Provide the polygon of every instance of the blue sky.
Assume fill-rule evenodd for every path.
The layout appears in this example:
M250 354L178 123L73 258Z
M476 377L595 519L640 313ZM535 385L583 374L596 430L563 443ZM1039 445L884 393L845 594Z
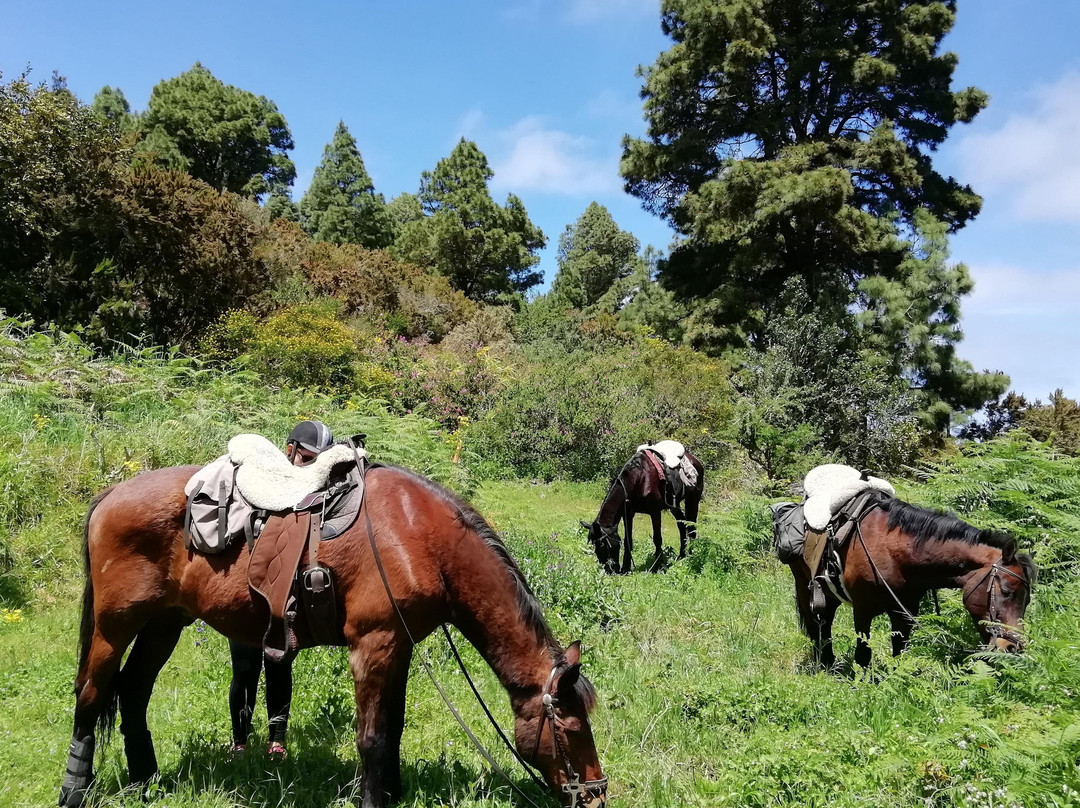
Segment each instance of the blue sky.
M85 3L72 0L0 1L0 71L9 79L29 65L41 80L55 69L68 77L70 87L87 102L105 83L121 87L135 110L143 108L154 84L200 61L224 81L272 98L287 118L294 137L299 193L306 187L339 118L351 128L378 190L388 197L417 189L420 173L445 156L462 135L476 140L493 164L497 197L516 192L550 240L541 266L551 278L558 235L595 198L643 242L666 247L671 231L622 192L617 172L620 137L644 132L635 70L666 48L655 0L509 0L505 2L289 2ZM953 257L970 267L977 289L964 306L965 341L959 352L978 367L1008 371L1017 390L1044 399L1055 386L1080 396L1080 185L1080 51L1074 41L1080 26L1080 4L1074 0L960 0L958 22L946 45L960 55L957 85L975 84L991 94L991 105L971 125L958 127L938 154L938 168L972 184L985 198L984 211L953 240Z

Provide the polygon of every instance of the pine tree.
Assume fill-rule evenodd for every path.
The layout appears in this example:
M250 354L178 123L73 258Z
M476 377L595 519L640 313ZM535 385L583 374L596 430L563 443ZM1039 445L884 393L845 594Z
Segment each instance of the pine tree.
M960 300L972 288L966 273L918 251L930 229L943 250L946 233L960 228L978 213L982 201L970 188L937 172L930 157L956 123L971 121L986 104L986 94L973 87L954 91L951 84L958 57L938 50L955 19L956 0L897 0L887 3L836 0L664 0L661 28L676 44L643 72L647 138L624 140L622 170L627 190L680 231L681 240L661 270L661 282L691 305L686 339L711 352L748 345L764 350L771 319L786 315L783 290L795 279L805 288L806 314L824 309L833 322L866 304L873 312L861 327L883 368L910 380L922 393L927 421L944 428L954 410L978 406L1005 389L1001 374L978 374L955 356ZM858 332L848 338L848 350L861 350Z
M123 129L127 127L131 118L130 105L120 88L116 88L106 85L99 90L92 101L91 110L99 117L116 124Z
M224 83L198 62L191 69L176 77L160 82L154 87L141 125L145 140L139 145L142 151L158 155L168 167L180 167L215 188L251 196L262 196L277 188L290 186L295 178L295 166L286 154L294 145L284 117L269 99Z
M584 308L597 302L617 279L629 276L637 266L638 240L632 233L620 230L608 210L596 202L592 202L573 225L568 225L560 238L557 260L559 269L552 283L552 294L571 307Z
M305 230L317 241L358 244L371 249L388 247L394 236L392 223L383 195L375 193L373 183L364 165L355 140L343 122L339 121L332 140L324 149L322 161L316 169L310 187L300 203L300 217Z
M531 222L521 199L509 194L504 206L499 206L492 198L487 184L493 176L486 157L473 142L462 139L447 158L440 161L433 172L423 172L418 197L424 216L404 223L392 251L402 260L430 268L447 277L454 288L477 300L491 301L504 294L522 293L539 283L542 277L534 268L540 262L536 252L546 244L543 232ZM397 208L409 218L408 199Z

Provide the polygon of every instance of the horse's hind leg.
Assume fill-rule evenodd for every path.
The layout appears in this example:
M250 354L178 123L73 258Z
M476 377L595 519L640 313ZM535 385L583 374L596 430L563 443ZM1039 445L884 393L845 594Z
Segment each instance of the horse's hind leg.
M61 785L58 803L62 808L78 808L84 804L86 793L94 780L93 765L95 745L95 724L102 724L105 729L109 727L113 714L113 681L123 655L135 632L120 630L102 633L100 623L94 627L84 662L81 666L76 682L76 699L73 736L69 751L65 775Z
M134 783L146 783L158 773L158 766L151 735L147 726L147 708L157 676L175 648L181 633L190 620L180 614L167 614L153 620L139 632L131 652L117 679L116 688L119 696L121 720L121 732L124 738L130 781Z
M650 513L653 531L653 538L655 550L655 555L654 562L651 568L655 572L656 564L662 555L663 545L663 541L661 523L661 512L657 511L651 514Z
M632 539L634 512L627 506L624 515L624 554L621 569L621 574L629 574L632 570L632 561L633 543Z
M688 545L682 548L681 555L685 555L686 551L692 546L697 537L697 521L702 491L697 489L692 489L687 492L686 502L684 511L685 515L683 521L679 523L681 527L685 527L685 533L681 533Z
M383 808L389 799L396 800L401 796L400 757L400 740L404 726L406 685L412 648L407 641L393 632L384 630L367 633L351 644L350 662L354 678L357 708L357 745L362 761L361 808Z

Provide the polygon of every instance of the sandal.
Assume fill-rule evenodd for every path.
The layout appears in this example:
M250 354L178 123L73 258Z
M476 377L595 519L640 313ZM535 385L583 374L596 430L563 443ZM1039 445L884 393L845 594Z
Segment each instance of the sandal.
M227 760L231 761L236 759L242 755L246 750L246 744L234 743L227 753Z
M274 741L269 744L268 754L272 761L281 761L285 760L287 756L287 752L285 748L281 743Z

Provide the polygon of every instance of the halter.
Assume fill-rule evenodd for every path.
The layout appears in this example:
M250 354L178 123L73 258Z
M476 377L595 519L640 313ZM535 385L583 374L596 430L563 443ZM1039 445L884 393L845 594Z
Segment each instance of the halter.
M967 598L980 587L983 581L987 581L987 598L989 622L987 629L992 638L1001 638L1012 641L1017 636L1017 632L1003 625L998 619L1000 612L997 601L994 596L995 592L994 587L995 582L999 582L1000 574L1005 573L1022 582L1030 593L1031 583L1027 577L995 562L990 568L968 592L963 595L962 602L966 607ZM1000 597L1001 589L1000 582L997 591Z
M605 797L609 778L605 776L599 779L582 782L572 765L560 735L560 723L555 711L557 700L551 692L553 682L558 669L553 667L546 682L541 700L543 708L537 733L537 738L532 757L537 759L545 721L551 720L553 740L556 752L562 758L568 782L562 785L563 792L569 795L571 808L576 808L580 805L585 805L585 797L597 791L600 797Z

